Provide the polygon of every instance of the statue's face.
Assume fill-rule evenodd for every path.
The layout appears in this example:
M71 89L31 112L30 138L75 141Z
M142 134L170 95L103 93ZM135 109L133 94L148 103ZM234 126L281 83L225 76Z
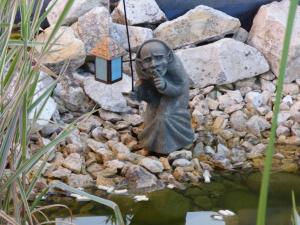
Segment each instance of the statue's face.
M141 50L140 55L141 62L143 68L146 73L153 74L157 73L162 76L166 74L168 66L169 60L169 53L165 46L160 43L156 42L151 42L146 44L145 44Z

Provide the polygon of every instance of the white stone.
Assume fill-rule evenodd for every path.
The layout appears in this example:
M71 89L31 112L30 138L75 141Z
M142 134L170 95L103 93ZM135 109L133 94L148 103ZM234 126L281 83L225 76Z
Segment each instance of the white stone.
M214 43L194 48L186 49L177 51L176 55L180 58L187 73L196 86L203 87L214 84L220 85L232 83L239 80L256 76L269 70L269 66L263 55L254 48L243 43L227 38L225 38Z
M295 103L293 103L295 104L291 106L290 110L291 116L293 119L294 120L297 122L300 122L300 101L299 101Z
M287 127L281 125L277 127L279 128L276 129L276 133L277 137L282 136L280 135L286 136L286 137L290 135L290 129Z
M292 106L293 104L293 100L291 96L289 95L285 96L282 100L282 102L287 104L288 106Z
M166 42L173 48L178 48L186 45L195 44L211 39L219 39L223 37L227 34L231 34L237 32L240 26L240 21L236 18L230 16L220 11L214 9L207 6L200 5L189 11L185 14L171 21L163 23L156 28L155 33L155 37L162 40Z
M129 33L131 50L136 51L141 44L147 40L152 39L154 36L153 32L151 29L142 27L134 26L128 26L129 30ZM129 50L128 43L127 34L125 25L113 23L110 35L116 42L117 43L124 48L124 49Z
M243 42L243 43L247 41L249 33L248 32L248 31L241 27L240 27L236 33L234 34L232 38L238 41Z
M81 16L90 10L96 7L105 5L106 4L106 0L75 0L72 5L70 9L63 22L64 25L68 25L73 23L74 22ZM51 0L47 7L47 11L54 4L53 8L52 9L47 16L47 19L50 25L55 25L58 19L65 7L68 0L57 0L59 1Z
M290 0L285 0L280 2L275 1L270 4L262 6L259 10L253 21L253 25L249 34L248 43L255 47L264 54L270 64L272 72L278 76L279 72L279 66L280 60L283 44L284 36L286 28L288 13L289 5ZM300 8L298 5L296 13L296 18L294 24L289 54L289 60L285 77L285 82L290 82L300 77Z
M270 81L264 79L260 79L261 85L261 89L264 90L268 91L272 93L274 93L276 89L276 86Z
M247 93L245 97L245 101L248 103L250 103L256 108L260 107L261 105L262 107L263 101L263 95L262 97L261 93L255 92L250 92L248 93Z
M158 160L156 160L148 158L145 158L141 160L140 165L141 165L147 169L151 172L154 173L158 173L162 172L164 168L162 163Z
M300 90L299 91L299 86L295 83L291 83L289 84L284 84L283 87L283 94L286 95L293 95L291 96L299 94Z
M263 118L259 116L254 115L247 121L246 125L250 133L251 133L259 137L261 132L266 130L270 128L271 126L269 122Z
M74 31L70 27L62 26L60 28L51 42L52 46L49 50L46 55L41 58L41 63L45 64L56 73L60 73L63 66L67 61L68 63L67 70L71 72L75 71L79 67L84 64L85 59L86 55L84 44L81 40L75 37ZM35 42L46 43L48 40L52 32L54 27L53 26L46 29L36 37ZM35 45L35 49L39 52L42 52L43 45Z
M47 99L44 97L42 101L30 111L28 117L30 121L35 123L32 124L33 130L38 131L42 129L49 124L50 120L56 111L57 105L53 98L51 96ZM54 81L51 77L46 74L42 72L39 75L39 80L36 87L34 96L33 97L33 102L37 100L39 98L47 91L49 87ZM40 113L36 119L34 119L36 113L39 113L40 111Z
M237 111L233 113L232 113L230 118L230 122L232 127L233 128L238 131L246 131L246 125L247 119L247 115L241 111Z
M240 91L238 90L234 91L227 91L227 93L223 95L219 96L218 95L219 107L220 109L224 109L229 107L233 105L241 103L243 100L243 98Z
M110 34L109 32L110 28L112 25L112 20L110 15L106 7L96 7L91 10L79 18L76 26L78 34L80 38L84 43L87 54L89 55L91 50L97 45L97 43L101 41L102 39Z
M279 124L284 123L291 117L291 113L286 111L281 111L280 113L279 111L277 123Z
M157 24L167 19L166 18L166 17L157 4L155 0L126 0L126 4L127 20L129 25L146 24L144 23L151 24ZM125 24L124 7L123 1L120 1L119 3L112 13L112 17L114 22L118 23Z
M186 159L176 159L172 164L173 167L187 167L192 165L192 162Z
M114 112L126 112L130 110L130 109L127 105L127 104L125 97L121 94L123 93L127 93L131 91L131 78L123 73L123 79L120 81L113 84L105 84L101 82L97 81L96 81L94 77L87 77L84 83L84 89L87 95L97 103L103 109Z

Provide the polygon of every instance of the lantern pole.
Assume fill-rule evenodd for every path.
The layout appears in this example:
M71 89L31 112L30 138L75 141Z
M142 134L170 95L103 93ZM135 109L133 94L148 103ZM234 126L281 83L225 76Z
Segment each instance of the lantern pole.
M125 21L127 36L128 45L129 53L130 68L131 72L132 80L132 91L134 91L134 77L133 73L132 56L131 47L130 40L129 31L127 17L126 5L125 0L123 0L124 11Z

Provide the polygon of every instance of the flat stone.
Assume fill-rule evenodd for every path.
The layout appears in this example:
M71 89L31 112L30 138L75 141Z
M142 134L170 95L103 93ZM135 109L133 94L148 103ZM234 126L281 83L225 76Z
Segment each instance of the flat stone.
M187 167L192 165L192 162L186 159L177 159L173 161L172 166L175 167Z
M166 17L157 4L155 0L142 0L144 1L136 0L127 0L126 3L127 20L129 25L148 24L156 24L161 23L161 22L166 20ZM117 6L112 13L112 17L114 22L118 23L125 24L125 20L124 9L123 1L120 1Z
M127 105L126 98L121 94L124 93L129 93L131 90L131 79L128 75L123 75L123 79L120 81L110 85L108 85L98 81L96 81L94 77L87 77L84 83L84 89L87 95L104 109L109 111L116 112L126 112L130 110L130 109ZM102 90L100 91L94 91L96 90Z
M126 154L130 153L130 149L125 145L121 142L109 141L108 146L109 144L109 146L112 150L115 155L116 155L120 153L122 154Z
M246 129L247 116L244 112L240 111L237 111L233 113L232 114L230 118L230 123L232 127L233 128L238 131L245 131Z
M63 162L63 166L77 173L80 173L82 168L83 162L82 158L81 158L80 154L76 153L72 153L68 156L67 156Z
M47 174L47 177L52 178L56 178L60 179L68 177L72 173L71 170L61 167L59 167L59 168Z
M150 172L155 173L159 173L163 171L164 167L162 163L158 160L156 160L148 158L145 158L141 160L140 165L141 165L150 171Z
M300 122L300 101L299 101L295 103L291 106L290 111L291 116L293 119L294 120L297 122Z
M192 152L190 151L184 150L180 150L182 151L176 151L169 154L168 159L170 161L174 161L174 160L182 158L183 159L191 160L192 158Z
M136 114L126 114L121 117L127 122L134 126L138 126L143 123L143 119L140 115Z
M89 175L75 174L71 174L71 175L67 177L67 184L73 187L77 188L81 187L80 188L90 187L94 185L93 180L93 178Z
M119 160L113 160L105 162L105 164L104 164L106 167L114 169L114 168L118 169L122 169L125 165L125 163Z
M175 54L180 58L187 73L196 87L204 87L210 85L217 85L228 84L240 80L253 77L266 72L269 70L269 66L263 55L254 48L243 43L228 38L224 38L216 42L199 47L179 50Z
M241 24L239 20L224 13L204 5L200 5L189 11L185 14L173 20L163 23L156 28L155 33L155 37L162 40L166 42L173 48L178 48L186 45L197 44L209 40L216 40L221 38L228 34L232 34L238 31Z
M248 92L245 97L245 101L248 103L252 104L255 108L257 108L261 106L262 106L263 102L263 95L262 97L261 93L255 92Z
M254 115L254 116L251 117L246 124L248 131L253 134L259 137L261 132L271 128L271 126L269 122L262 117Z
M228 91L226 94L218 96L219 106L220 109L225 109L237 104L239 104L243 102L243 98L240 91L238 90L234 91Z

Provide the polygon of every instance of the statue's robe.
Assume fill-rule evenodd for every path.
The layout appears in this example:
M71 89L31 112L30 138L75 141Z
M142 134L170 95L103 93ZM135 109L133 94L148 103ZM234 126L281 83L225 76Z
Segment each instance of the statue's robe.
M190 113L188 109L189 93L189 79L183 68L183 67L179 59L175 57L172 63L169 64L167 73L163 76L166 81L166 87L163 91L158 91L155 86L152 78L143 73L137 68L139 79L136 86L136 94L139 101L143 100L147 102L147 106L144 118L144 128L143 132L139 134L138 138L142 144L147 150L158 153L165 154L175 151L193 142L194 137L194 133L191 127L191 120Z

